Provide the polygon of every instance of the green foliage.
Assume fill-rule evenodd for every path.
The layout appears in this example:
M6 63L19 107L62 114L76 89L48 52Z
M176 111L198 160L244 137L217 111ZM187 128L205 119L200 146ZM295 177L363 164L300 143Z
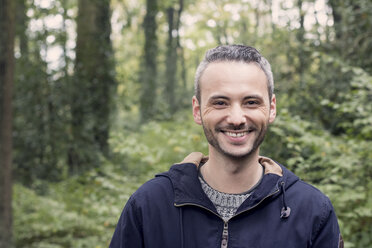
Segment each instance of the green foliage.
M197 125L193 122L191 113L188 111L179 112L175 117L178 121L151 122L145 125L141 126L139 130L135 131L131 130L126 130L118 132L113 132L110 142L116 161L125 161L125 169L133 174L147 178L151 177L154 173L167 170L172 163L180 162L191 151L196 151L207 152L207 144L201 127Z
M325 99L321 102L322 106L332 110L334 113L333 115L338 117L339 122L336 127L342 129L344 133L348 134L351 137L356 137L360 139L372 140L372 106L370 103L372 99L372 76L368 74L360 68L350 67L342 67L344 75L347 73L352 75L350 82L350 92L340 92L339 96L340 100L336 102Z
M335 208L339 221L342 233L347 242L345 247L367 247L372 244L372 213L371 204L372 186L371 182L372 174L372 142L358 139L352 139L347 136L335 137L312 123L302 120L298 117L292 117L283 109L280 115L271 129L263 148L263 153L268 155L283 163L303 180L316 186L329 196Z
M124 204L127 200L132 192L139 186L138 182L129 176L124 175L123 172L116 169L111 164L106 163L103 170L92 170L78 177L74 177L59 183L53 184L47 184L44 182L40 182L48 190L41 195L21 185L16 184L14 190L14 199L13 206L15 211L14 216L14 222L16 245L18 247L94 247L107 247L111 238L119 216Z
M372 73L372 59L370 55L372 51L372 42L370 38L371 34L372 20L372 2L363 0L330 0L329 3L333 10L333 14L335 22L334 26L336 38L334 42L337 54L342 56L341 58L354 66L362 67L363 68L370 73Z
M17 247L107 247L123 207L130 195L145 181L151 178L157 173L168 170L172 163L179 162L192 150L199 150L206 153L207 144L204 140L201 127L193 123L190 112L179 114L179 122L152 122L143 126L137 132L129 131L113 133L110 142L112 146L115 159L117 164L113 164L107 161L101 168L91 170L82 175L71 178L58 183L50 183L43 181L36 181L33 186L36 190L29 189L19 184L15 185L13 206L15 210L15 218L14 222L16 243Z
M371 75L361 68L349 65L339 58L328 55L317 51L312 53L311 58L312 64L307 70L304 76L306 83L303 88L298 88L298 84L287 85L286 93L279 96L281 107L286 107L293 115L298 115L303 119L314 122L329 131L334 135L342 135L346 134L353 138L356 136L361 139L371 140L371 133L372 119L370 114L372 110L370 102L372 98L372 79ZM282 86L279 81L280 90Z

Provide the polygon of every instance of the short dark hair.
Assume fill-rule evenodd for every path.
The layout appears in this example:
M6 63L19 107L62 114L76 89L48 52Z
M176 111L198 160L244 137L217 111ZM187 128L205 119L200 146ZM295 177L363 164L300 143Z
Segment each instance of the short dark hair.
M270 102L274 91L274 82L270 64L254 47L242 45L222 45L207 51L203 60L199 65L196 71L195 77L194 88L196 97L199 102L201 101L200 80L203 73L209 64L215 62L231 61L236 62L254 63L258 65L262 70L265 74L267 78L267 85L269 96Z

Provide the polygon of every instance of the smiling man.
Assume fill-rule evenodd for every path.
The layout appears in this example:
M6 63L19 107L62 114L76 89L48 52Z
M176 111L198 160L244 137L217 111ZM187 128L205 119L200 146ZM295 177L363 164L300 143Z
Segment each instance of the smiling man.
M182 163L172 166L169 171L158 175L139 188L128 201L118 222L110 247L118 247L209 248L221 247L298 248L308 247L321 248L341 248L343 244L334 210L328 198L314 187L302 181L298 177L281 165L268 158L260 156L259 147L264 139L268 127L276 118L276 102L273 79L270 64L255 48L241 45L222 46L209 50L196 71L195 84L195 95L192 100L194 121L203 127L209 146L209 159L204 159L200 153L191 154Z

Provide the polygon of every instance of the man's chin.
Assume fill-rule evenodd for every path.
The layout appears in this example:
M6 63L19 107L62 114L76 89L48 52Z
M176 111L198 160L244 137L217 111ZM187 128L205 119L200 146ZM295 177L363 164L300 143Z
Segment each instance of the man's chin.
M222 149L219 151L221 152L227 157L233 160L240 160L245 159L250 157L254 154L256 153L257 149L256 147L256 149L252 149L244 151L239 152L237 151L230 151Z

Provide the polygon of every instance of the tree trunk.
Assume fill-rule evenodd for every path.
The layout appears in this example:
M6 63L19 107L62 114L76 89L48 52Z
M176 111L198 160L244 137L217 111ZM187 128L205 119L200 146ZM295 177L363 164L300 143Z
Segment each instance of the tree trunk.
M183 92L187 92L187 74L185 61L184 54L184 50L182 46L181 47L180 39L179 30L181 22L181 15L184 8L184 0L179 0L179 6L177 20L176 24L177 36L177 47L178 57L180 58L181 68L181 77L183 88ZM186 107L189 104L188 99L187 102L183 101L187 104ZM183 97L182 99L186 100L186 98Z
M176 11L174 6L170 6L167 10L168 30L167 50L166 59L166 80L165 97L167 101L169 112L172 116L175 113L180 105L180 101L177 101L177 78L178 58L181 57L181 66L184 67L183 52L180 42L179 29L181 20L181 16L183 9L183 0L179 0L178 4L179 4L178 10ZM181 68L181 79L186 86L185 79L186 75L185 68ZM184 86L184 90L186 89Z
M25 0L18 0L17 2L16 15L16 34L19 38L19 45L22 58L23 57L27 57L28 51L28 38L26 34L27 25L27 21L28 19L26 13L26 4Z
M140 76L140 80L142 85L142 93L140 99L141 122L145 122L149 120L154 117L155 111L156 86L157 76L157 56L158 50L156 30L157 30L156 15L158 11L157 0L146 0L146 15L143 22L145 36L144 55L144 59L142 69Z
M110 17L110 0L79 0L78 5L79 10L77 20L77 38L76 49L75 80L72 89L72 94L73 98L71 104L72 118L71 122L72 126L72 137L68 160L71 172L83 169L77 167L98 165L97 151L107 156L109 150L108 145L109 123L112 89L115 84L114 77L113 54L110 37L111 32Z
M260 35L260 23L261 15L259 7L260 6L260 2L258 2L256 7L254 11L255 17L255 30L254 45L257 42L258 38Z
M342 20L342 16L340 12L339 11L340 1L338 0L329 0L328 3L330 5L332 9L332 13L334 24L335 31L337 40L342 38L342 32L343 34L341 22Z
M304 34L305 36L304 21L304 12L302 11L303 1L304 0L298 0L298 5L300 20L300 27L298 31L297 32L297 39L299 43L298 54L299 63L298 68L297 70L300 76L300 87L303 89L305 85L304 75L305 65L305 56L303 47L305 46L304 41L305 43Z
M273 0L268 0L266 3L266 1L264 2L268 5L269 11L270 21L271 25L272 37L274 40L274 35L273 37L276 28L275 25L274 21L273 20Z
M167 52L166 61L166 88L165 93L167 101L170 114L172 115L176 112L175 95L176 82L177 66L177 41L174 35L174 31L176 31L174 22L175 12L174 7L167 8L168 30ZM178 37L178 32L177 35Z
M110 0L98 0L97 5L97 21L96 19L98 41L99 47L97 54L97 62L100 66L96 74L99 83L97 86L97 90L93 89L96 94L95 102L92 106L95 120L94 125L95 123L94 130L95 140L100 150L105 156L109 156L109 147L108 143L110 124L110 110L113 106L112 101L113 90L116 84L115 79L114 54L110 37L111 33L111 19Z
M12 210L11 206L12 198L12 172L11 168L12 160L12 103L14 72L14 39L15 31L14 2L11 0L0 0L1 5L0 12L0 39L0 94L0 167L0 248L4 248L13 247L12 242Z
M68 70L70 62L70 61L67 55L67 49L68 51L67 42L68 37L66 23L69 18L67 14L67 0L61 0L61 5L63 10L62 17L63 15L62 27L62 31L64 35L62 36L62 40L61 44L63 49L63 59L65 64L63 68L64 75L66 82L67 85L71 85L69 83L69 77Z

